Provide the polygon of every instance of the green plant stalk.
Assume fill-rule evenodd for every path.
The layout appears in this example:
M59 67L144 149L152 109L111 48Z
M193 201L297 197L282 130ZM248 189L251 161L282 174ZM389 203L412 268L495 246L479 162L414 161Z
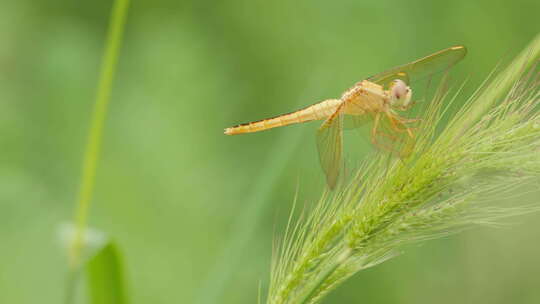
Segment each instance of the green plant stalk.
M324 283L339 267L343 265L343 264L353 253L352 249L346 248L344 252L341 253L331 265L324 270L322 272L318 277L311 288L307 290L307 291L297 302L300 304L307 304L311 301L319 287L324 284Z
M114 2L110 18L110 24L107 35L106 44L101 66L98 87L91 121L89 134L86 146L82 169L81 182L76 205L75 218L76 231L74 239L71 245L69 256L69 265L72 270L77 269L81 263L84 240L84 236L91 199L95 182L96 171L100 152L104 125L119 53L129 4L129 0L116 0Z

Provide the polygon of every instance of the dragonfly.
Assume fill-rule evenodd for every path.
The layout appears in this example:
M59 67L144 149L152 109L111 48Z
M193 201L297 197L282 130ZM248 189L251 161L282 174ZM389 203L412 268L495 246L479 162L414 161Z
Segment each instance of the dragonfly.
M436 73L447 70L465 57L467 50L464 46L459 45L444 49L410 63L395 67L356 83L352 87L345 91L339 99L327 99L293 112L266 119L241 124L225 129L225 135L236 135L257 132L284 126L318 120L323 121L317 132L317 146L321 165L326 176L326 180L330 189L334 189L338 181L343 160L343 130L357 128L368 122L372 122L371 131L371 143L378 148L400 154L404 148L414 146L415 128L411 126L420 119L405 118L401 113L409 110L416 103L412 101L412 91L409 84L431 76Z

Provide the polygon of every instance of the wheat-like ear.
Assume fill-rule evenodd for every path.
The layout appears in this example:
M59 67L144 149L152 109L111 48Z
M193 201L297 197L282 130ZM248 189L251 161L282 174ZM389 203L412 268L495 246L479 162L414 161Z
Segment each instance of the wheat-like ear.
M454 94L442 89L435 95L424 114L414 151L405 159L388 161L387 156L375 155L366 160L350 183L331 193L325 193L312 211L301 218L297 224L290 224L281 247L274 258L267 303L316 303L328 292L358 271L379 264L394 256L397 248L405 244L444 236L480 224L492 224L503 218L540 210L538 205L504 207L495 204L502 196L516 195L518 187L540 178L540 113L538 105L540 101L539 72L534 64L538 62L540 51L540 34L505 70L490 78L468 100L458 113L444 127L440 125L448 104L455 100L460 90ZM437 126L443 130L437 133Z

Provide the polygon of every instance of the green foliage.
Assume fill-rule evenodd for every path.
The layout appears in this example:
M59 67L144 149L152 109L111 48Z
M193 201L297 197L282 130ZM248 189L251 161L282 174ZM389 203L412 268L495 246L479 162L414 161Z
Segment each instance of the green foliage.
M128 303L124 280L123 263L117 247L113 242L110 242L105 246L90 259L88 261L85 267L87 280L89 304L126 304Z
M397 249L406 244L444 236L480 224L494 223L501 218L540 210L539 205L505 207L494 204L498 197L516 192L519 187L540 178L540 112L538 106L540 99L539 73L535 66L540 56L540 34L505 70L478 90L444 128L440 134L436 134L436 128L441 122L445 109L460 93L450 96L443 85L431 100L421 123L416 147L410 155L403 159L392 159L380 154L367 159L352 181L334 193L325 193L319 203L305 221L286 231L285 240L273 263L268 303L316 303L328 292L357 272L385 261L397 254Z

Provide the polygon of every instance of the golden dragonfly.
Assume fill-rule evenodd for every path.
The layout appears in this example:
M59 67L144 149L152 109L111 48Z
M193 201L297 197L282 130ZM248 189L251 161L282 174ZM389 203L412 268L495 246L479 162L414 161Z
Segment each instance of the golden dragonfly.
M293 112L266 119L242 124L225 129L225 134L233 135L256 132L284 126L316 120L324 120L317 132L317 144L321 165L326 175L328 185L332 190L337 183L342 162L343 129L360 127L367 121L372 121L371 134L371 141L376 147L393 152L399 152L396 143L403 147L403 142L408 142L407 147L414 141L414 128L410 125L419 120L402 117L399 112L408 111L414 104L412 100L412 91L409 84L436 73L449 69L466 55L467 51L464 46L453 46L404 65L393 68L368 78L359 82L343 93L339 99L328 99Z

